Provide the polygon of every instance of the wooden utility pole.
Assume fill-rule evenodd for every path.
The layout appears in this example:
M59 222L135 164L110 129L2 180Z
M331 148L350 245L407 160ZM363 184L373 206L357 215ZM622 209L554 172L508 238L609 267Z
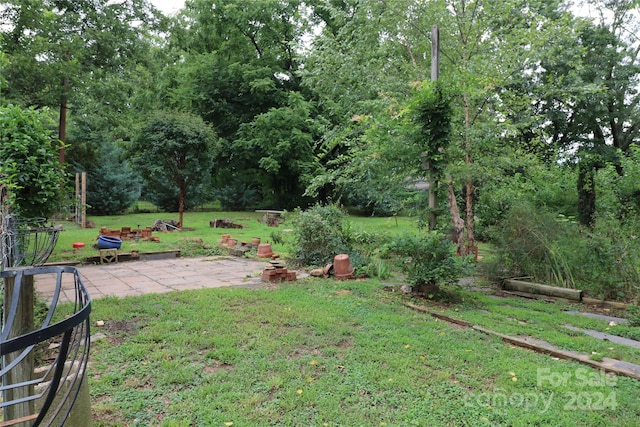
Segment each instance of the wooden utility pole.
M81 229L85 229L87 224L86 221L86 181L87 177L86 172L82 172L81 181Z
M434 230L437 226L437 186L436 177L432 165L427 165L428 170L429 196L428 194L429 214L428 226L430 231ZM439 48L439 27L435 24L432 28L431 37L432 42L431 53L431 81L434 82L438 80L439 76L439 65L440 61Z

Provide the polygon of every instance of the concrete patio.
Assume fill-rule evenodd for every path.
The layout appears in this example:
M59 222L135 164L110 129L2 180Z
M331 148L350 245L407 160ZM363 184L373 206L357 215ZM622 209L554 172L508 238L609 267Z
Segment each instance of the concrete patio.
M77 267L83 282L93 300L108 296L120 297L137 296L148 293L164 293L174 291L244 285L262 285L261 273L268 262L238 257L207 257L203 258L175 258L141 261L121 262L99 265L85 265ZM35 285L38 296L50 301L54 293L56 284L54 274L36 275ZM74 297L73 277L69 276L62 283L61 301L72 301Z

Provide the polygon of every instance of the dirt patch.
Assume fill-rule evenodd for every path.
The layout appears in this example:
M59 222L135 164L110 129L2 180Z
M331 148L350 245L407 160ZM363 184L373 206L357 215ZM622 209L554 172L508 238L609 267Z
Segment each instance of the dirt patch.
M230 371L234 369L234 365L223 363L219 363L221 364L216 364L212 366L205 366L202 371L206 374L213 374L217 373L221 371Z
M135 319L131 319L122 321L105 321L103 328L104 332L114 333L116 332L127 333L135 331L139 329L138 323L138 319L134 318Z
M352 347L353 342L353 338L351 337L348 338L343 340L339 343L338 342L337 348L342 349L347 349L351 347Z
M286 356L286 359L290 360L291 359L312 355L313 356L321 356L322 354L323 353L319 350L311 347L301 347L294 350Z

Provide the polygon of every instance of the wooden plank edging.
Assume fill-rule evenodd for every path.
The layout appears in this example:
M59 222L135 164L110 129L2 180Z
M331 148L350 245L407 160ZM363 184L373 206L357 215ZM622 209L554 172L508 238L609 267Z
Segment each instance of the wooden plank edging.
M551 348L551 344L548 346L542 346L524 339L503 334L471 323L460 319L456 319L451 317L408 302L404 302L404 306L411 309L428 314L438 319L443 320L456 325L464 326L487 335L498 337L504 341L519 347L524 348L563 359L575 361L604 371L613 373L635 379L640 381L640 373L633 372L628 370L589 359L588 356L555 348Z

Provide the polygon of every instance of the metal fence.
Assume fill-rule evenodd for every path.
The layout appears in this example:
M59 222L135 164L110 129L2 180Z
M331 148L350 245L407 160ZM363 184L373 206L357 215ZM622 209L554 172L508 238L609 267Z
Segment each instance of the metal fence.
M0 425L5 426L63 426L71 413L82 386L87 387L85 378L90 344L90 322L91 300L76 268L65 266L53 266L1 271L0 276L5 286L11 286L10 300L5 301L4 322L0 339L2 363L0 374L2 378L0 407L3 413ZM55 276L55 289L52 300L40 325L32 325L32 330L16 332L16 325L25 316L23 304L25 293L33 292L34 280L45 275ZM73 301L72 308L65 304L64 312L58 312L62 295Z
M0 227L1 246L2 248L1 259L3 268L13 268L21 266L36 266L44 264L47 260L55 247L60 231L58 227L45 227L45 218L37 219L22 220L12 215L4 215Z

